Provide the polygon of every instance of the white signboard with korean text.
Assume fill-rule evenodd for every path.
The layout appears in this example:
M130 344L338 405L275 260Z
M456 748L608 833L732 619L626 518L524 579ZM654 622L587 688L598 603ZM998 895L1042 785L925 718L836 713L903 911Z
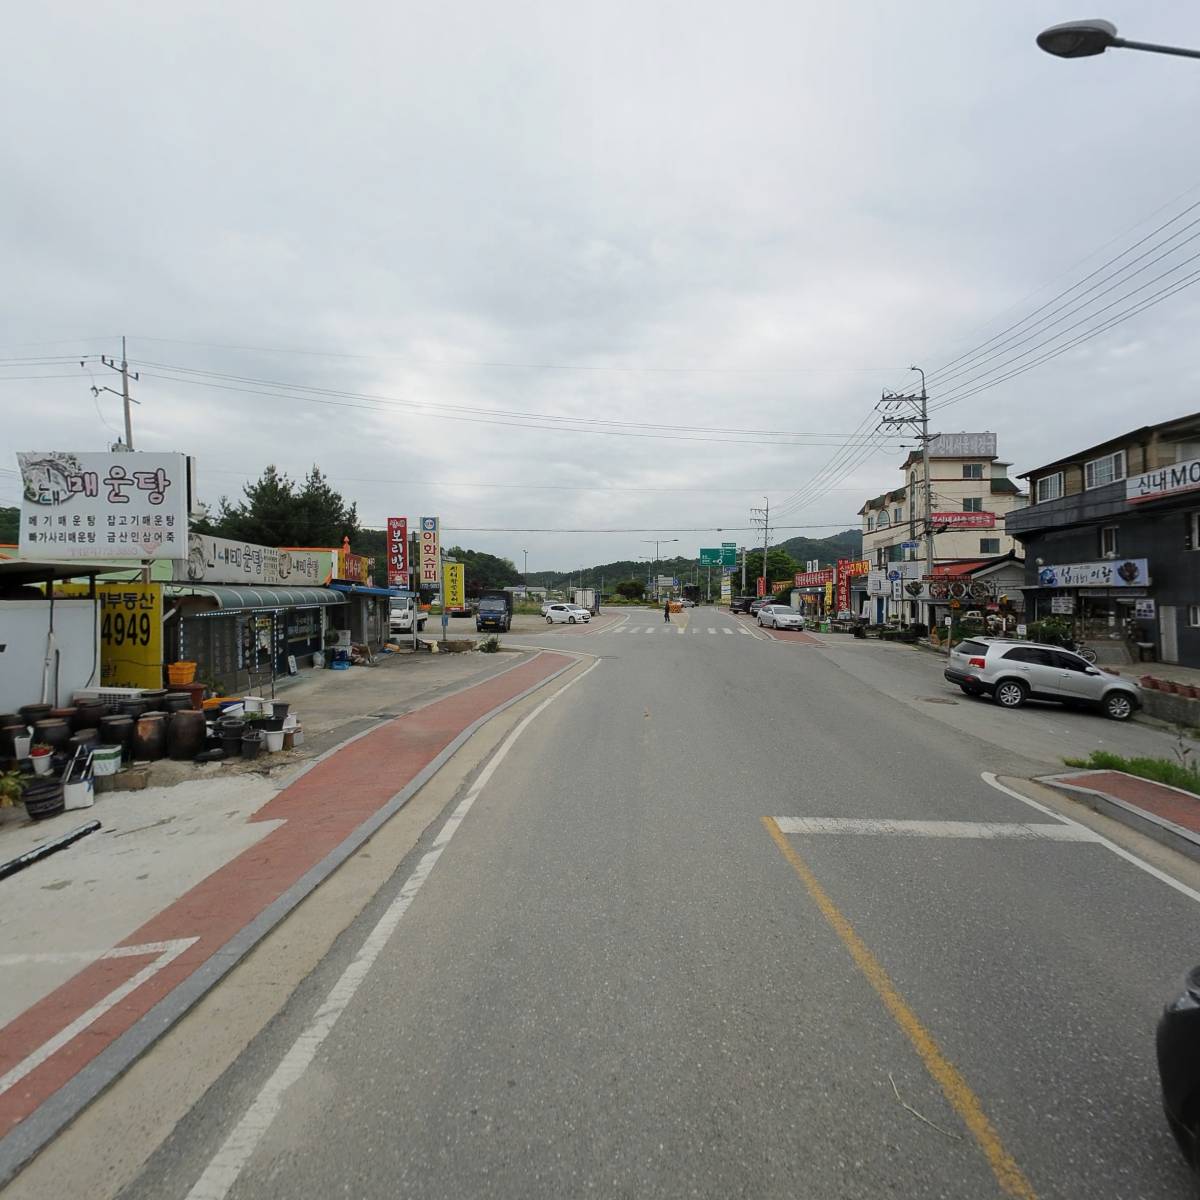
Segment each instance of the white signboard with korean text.
M1047 565L1038 568L1038 584L1044 587L1102 587L1111 588L1144 587L1150 583L1147 558L1127 559L1114 558L1110 560L1060 565Z
M1126 500L1131 504L1175 493L1200 489L1200 459L1193 459L1161 467L1126 479Z
M1075 609L1075 598L1072 596L1056 596L1051 598L1051 613L1058 615L1070 615L1074 613Z
M426 516L420 519L419 553L420 557L420 583L422 587L439 590L441 581L440 540L439 518Z
M50 451L17 454L22 483L20 553L25 558L58 560L155 559L186 559L188 552L188 461L186 455L136 452L107 453Z
M1134 605L1135 609L1135 618L1141 620L1154 620L1156 617L1156 601L1152 598L1136 600Z
M192 533L188 537L188 552L186 560L173 563L173 580L177 582L279 586L322 586L326 574L322 554L301 550L287 550Z

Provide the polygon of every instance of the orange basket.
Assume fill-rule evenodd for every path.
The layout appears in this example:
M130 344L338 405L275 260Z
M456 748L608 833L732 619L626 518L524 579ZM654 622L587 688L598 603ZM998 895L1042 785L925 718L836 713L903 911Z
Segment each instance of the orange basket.
M167 668L168 680L169 685L176 686L191 684L194 680L197 663L192 661L181 661L168 664Z

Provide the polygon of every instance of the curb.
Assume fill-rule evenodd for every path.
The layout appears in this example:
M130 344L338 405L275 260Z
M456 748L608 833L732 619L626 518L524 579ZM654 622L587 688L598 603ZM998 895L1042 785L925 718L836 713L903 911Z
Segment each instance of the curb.
M584 661L576 654L568 664L480 716L461 731L449 744L398 792L325 857L220 947L200 966L0 1140L0 1189L8 1185L17 1173L183 1017L310 894L412 798L483 725ZM390 722L381 722L328 750L309 765L308 769L358 739Z
M1118 798L1080 783L1070 783L1065 780L1086 778L1087 773L1074 773L1068 776L1058 775L1036 777L1035 781L1069 794L1074 798L1083 800L1088 807L1195 861L1200 862L1200 835ZM1170 791L1180 791L1165 784Z

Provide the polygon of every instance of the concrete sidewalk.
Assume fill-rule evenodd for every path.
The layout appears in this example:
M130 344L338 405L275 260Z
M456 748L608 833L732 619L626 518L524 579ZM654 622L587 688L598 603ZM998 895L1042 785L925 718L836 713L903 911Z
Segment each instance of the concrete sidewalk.
M325 737L338 744L331 752L265 775L238 775L101 798L93 809L49 821L55 834L93 817L104 822L104 830L5 881L6 917L0 937L0 965L16 986L4 990L0 1044L0 1183L232 968L249 949L415 793L478 725L578 661L568 654L544 653L410 659L396 669L370 671L358 695L314 687L324 709ZM4 838L41 835L43 825ZM385 700L389 711L363 714Z

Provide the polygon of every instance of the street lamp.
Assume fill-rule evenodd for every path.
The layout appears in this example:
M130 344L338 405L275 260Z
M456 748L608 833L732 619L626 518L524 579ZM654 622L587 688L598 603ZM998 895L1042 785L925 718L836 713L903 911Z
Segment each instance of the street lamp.
M660 558L659 549L660 545L678 542L681 539L675 538L669 539L642 539L643 543L648 544L652 542L655 546L655 555L654 559L655 567L655 573L657 576L657 565ZM655 595L657 595L656 587L655 590Z
M528 549L523 549L522 552L524 556L524 572L523 570L525 592L528 593Z
M1047 53L1064 58L1079 58L1099 55L1110 48L1126 48L1183 57L1200 58L1200 50L1133 41L1118 37L1116 26L1106 20L1094 19L1059 24L1042 31L1036 38L1038 46Z

